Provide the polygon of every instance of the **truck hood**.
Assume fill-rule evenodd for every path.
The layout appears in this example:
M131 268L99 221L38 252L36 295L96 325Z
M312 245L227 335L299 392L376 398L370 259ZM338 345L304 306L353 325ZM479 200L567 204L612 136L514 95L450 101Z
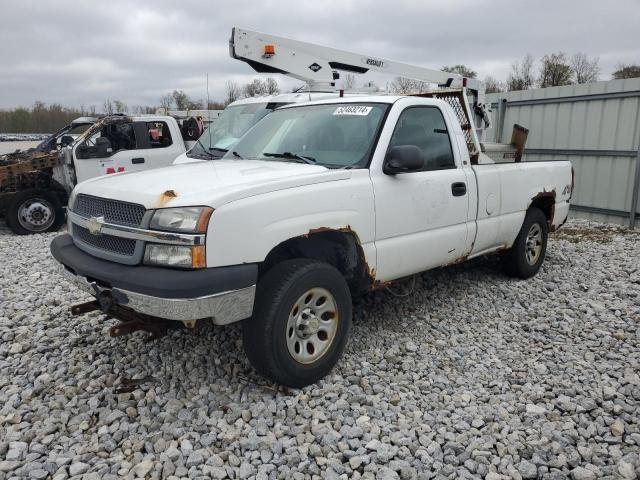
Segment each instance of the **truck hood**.
M347 179L351 177L351 172L347 170L328 169L321 166L274 161L248 160L217 160L213 161L184 164L138 172L113 174L88 180L76 186L76 193L142 204L148 209L185 206L206 205L216 208L226 203L256 195L307 185Z

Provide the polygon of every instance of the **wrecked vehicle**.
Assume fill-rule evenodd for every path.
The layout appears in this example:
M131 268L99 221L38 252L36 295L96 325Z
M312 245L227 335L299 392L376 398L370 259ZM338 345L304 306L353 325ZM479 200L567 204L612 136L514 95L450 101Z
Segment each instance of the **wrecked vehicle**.
M67 234L55 238L50 249L67 279L95 297L95 301L76 307L76 314L97 308L124 322L111 329L114 336L168 320L190 327L202 319L220 326L242 320L243 344L249 360L259 373L281 384L298 387L313 383L327 374L337 362L349 337L353 297L414 274L498 251L509 274L525 279L537 273L544 259L548 233L566 222L573 183L570 162L520 162L527 130L515 126L512 142L515 154L493 161L470 133L471 112L461 107L465 92L444 90L427 96L379 96L343 98L282 106L260 120L220 160L99 178L78 185L70 196Z
M61 163L61 150L74 142L74 140L98 120L93 117L80 117L43 140L36 147L26 150L21 150L0 156L0 212L5 218L7 224L14 233L22 234L43 231L55 231L64 221L62 206L66 204L67 193L62 185L53 178L53 172Z
M149 115L135 116L113 115L97 119L86 117L78 119L45 140L34 149L20 151L0 157L0 211L10 229L18 235L57 230L64 222L64 207L67 203L68 195L77 183L99 176L124 171L137 171L171 165L173 161L195 143L195 139L202 133L201 129L194 133L189 129L182 126L171 116Z

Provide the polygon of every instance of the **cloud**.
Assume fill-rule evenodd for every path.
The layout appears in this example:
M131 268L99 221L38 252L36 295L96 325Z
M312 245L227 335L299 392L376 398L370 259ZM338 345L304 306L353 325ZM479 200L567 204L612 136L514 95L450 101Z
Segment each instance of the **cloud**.
M130 105L156 105L161 95L174 89L183 89L195 98L206 98L205 78L208 72L211 98L222 99L225 81L231 79L243 83L257 76L248 65L228 57L228 42L232 27L237 26L433 68L459 63L468 64L482 76L491 75L501 80L506 77L512 63L528 52L538 58L546 53L563 50L569 54L580 51L600 58L603 79L607 79L618 62L640 62L640 45L637 41L637 26L640 22L640 8L636 0L618 0L614 9L604 2L588 0L522 2L502 0L405 0L383 1L326 0L321 2L255 1L243 0L207 2L193 0L141 2L114 0L108 2L3 0L0 34L0 108L30 105L36 100L73 106L101 105L106 98L119 99ZM290 86L295 83L277 78L281 84Z

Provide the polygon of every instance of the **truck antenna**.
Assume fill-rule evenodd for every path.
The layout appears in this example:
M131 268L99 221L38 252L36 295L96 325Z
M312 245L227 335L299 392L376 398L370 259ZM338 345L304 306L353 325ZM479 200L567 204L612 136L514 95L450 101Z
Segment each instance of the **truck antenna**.
M208 71L206 74L206 80L207 100L207 110L209 110L210 103L209 86L209 82ZM209 153L212 146L211 143L211 132L210 128L211 126L211 122L208 118L207 127L209 138ZM208 116L208 111L207 114Z

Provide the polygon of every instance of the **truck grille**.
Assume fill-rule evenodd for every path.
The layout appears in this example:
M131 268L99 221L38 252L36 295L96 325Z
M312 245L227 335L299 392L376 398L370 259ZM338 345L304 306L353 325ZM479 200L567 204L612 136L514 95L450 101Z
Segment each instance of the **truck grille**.
M73 212L86 218L103 216L106 222L116 224L134 226L140 226L146 209L143 205L101 198L80 194L75 200L73 207Z
M133 256L136 246L136 242L135 240L107 235L94 235L89 232L89 230L78 225L73 225L73 233L75 237L84 243L98 249L121 255L129 256Z

